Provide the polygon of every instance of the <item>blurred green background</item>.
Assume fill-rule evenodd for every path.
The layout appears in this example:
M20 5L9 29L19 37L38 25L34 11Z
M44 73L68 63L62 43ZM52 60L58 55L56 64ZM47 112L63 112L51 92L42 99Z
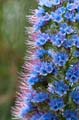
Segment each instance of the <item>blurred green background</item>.
M31 13L31 9L34 9L36 6L36 1L34 0L0 0L0 120L11 120L11 106L13 106L15 98L15 93L17 86L18 76L18 72L21 72L23 63L24 63L24 59L25 53L27 49L25 45L25 41L27 37L27 35L25 35L25 27L28 26L28 22L26 18L26 15L29 15Z

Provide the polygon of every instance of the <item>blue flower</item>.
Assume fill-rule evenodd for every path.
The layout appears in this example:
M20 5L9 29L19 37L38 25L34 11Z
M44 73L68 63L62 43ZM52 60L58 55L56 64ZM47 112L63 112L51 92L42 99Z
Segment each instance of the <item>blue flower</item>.
M76 21L79 22L79 14L78 12L75 16Z
M77 8L78 13L79 11L79 4L77 4L78 5Z
M65 23L62 23L60 27L60 33L64 34L62 35L70 34L74 32L71 26L69 26Z
M54 83L54 87L55 93L56 93L60 96L62 96L66 94L69 89L68 85L63 82L65 81L57 81Z
M26 106L22 107L22 109L21 109L19 117L22 118L24 118L27 114L33 110L34 110L31 104L27 104Z
M60 34L58 34L56 35L51 37L51 40L52 44L58 47L62 47L61 46L65 40L64 36Z
M38 64L34 66L34 70L32 74L33 74L34 77L37 77L39 75L40 71L41 64Z
M45 62L43 62L41 67L40 70L40 74L43 75L47 75L48 74L46 69L46 65L47 66ZM52 69L52 66L51 67Z
M41 93L36 93L33 97L31 101L31 102L36 103L44 102L44 101L48 99L48 94L43 92L39 92Z
M45 11L42 7L38 7L37 12L36 10L36 15L37 17L41 17L41 16L45 15Z
M39 78L37 77L30 77L27 81L28 85L34 85L39 82L40 82Z
M58 75L58 70L55 65L54 67L53 65L53 69L52 74L56 76Z
M58 52L60 53L56 53L56 56L55 54L53 60L56 65L60 66L64 66L68 60L69 57L67 56L69 55L63 52Z
M65 116L66 120L79 120L77 116L77 113L74 111L70 110L66 110L64 113L64 118Z
M41 62L41 63L37 65L34 67L34 71L38 73L40 75L46 76L47 74L46 67L46 63L45 62Z
M31 120L39 120L41 115L42 114L36 114L32 116Z
M47 74L46 68L46 64L43 62L40 68L40 75L47 76L48 72Z
M43 16L44 21L47 23L51 20L50 14L46 13L45 16Z
M66 94L69 89L69 86L68 85L63 82L65 81L57 81L52 84L48 84L48 91L53 94L55 94L55 93L59 95L61 97Z
M49 112L47 113L46 113L40 117L40 120L58 120L58 118L53 114Z
M33 107L30 102L31 102L31 100L35 91L34 92L32 88L31 91L33 91L29 93L27 92L23 100L24 104L27 105L26 107L29 108L27 106L30 105L31 109Z
M59 98L54 98L54 99L50 101L50 109L54 111L57 111L63 109L65 105L64 104L63 100Z
M69 3L73 3L75 1L73 0L68 0Z
M75 50L77 51L74 51L74 55L75 57L79 57L79 50Z
M53 114L49 112L47 113L38 113L40 114L36 113L36 114L32 116L31 120L58 120L58 118Z
M55 53L53 50L49 49L48 50L48 54L52 59Z
M72 47L74 44L72 39L67 40L66 38L63 44L64 48L72 48Z
M75 3L79 3L79 0L74 0Z
M53 4L52 0L39 0L39 5L44 6L51 8Z
M73 35L74 46L75 45L78 49L79 47L79 36L75 35Z
M75 5L78 6L79 6L79 0L74 0Z
M35 32L40 30L46 23L43 19L41 20L36 24L32 27L34 27L34 30Z
M43 46L45 43L46 45L46 43L49 39L49 35L44 33L41 33L38 37L36 44L38 46Z
M60 4L60 0L52 0L54 1L50 0L39 0L39 5L44 6L51 8L52 6L59 5Z
M59 5L61 2L61 0L52 0L52 4L55 5Z
M75 3L79 5L79 0L67 0L71 3Z
M69 82L74 83L78 82L79 78L79 64L74 64L73 66L69 67L68 71L66 73L66 80L71 81Z
M65 18L71 22L75 22L76 19L75 16L74 12L72 13L68 11L67 11L64 16Z
M77 6L73 3L68 3L67 6L67 10L71 11L75 9L76 7Z
M55 74L57 73L57 71L55 65L51 62L41 62L40 70L39 74L45 76L48 74L52 74L50 73Z
M60 15L63 15L65 13L66 9L65 7L59 7L55 12Z
M33 84L34 85L39 82L40 82L39 76L38 78L39 72L35 70L38 68L34 68L34 70L30 75L26 81L30 88ZM36 67L36 66L35 65L35 67Z
M46 65L45 66L46 72L50 74L53 70L53 64L51 62L47 62L45 63Z
M47 51L43 49L40 49L36 51L36 58L42 59L47 53Z
M40 17L39 21L33 26L34 28L35 33L36 32L43 28L46 24L47 26L47 24L50 20L50 15L49 14L45 14L45 16Z
M74 102L79 105L79 87L77 87L71 92L71 96Z
M51 15L51 19L55 22L60 23L64 20L63 19L62 15L55 12L52 12Z

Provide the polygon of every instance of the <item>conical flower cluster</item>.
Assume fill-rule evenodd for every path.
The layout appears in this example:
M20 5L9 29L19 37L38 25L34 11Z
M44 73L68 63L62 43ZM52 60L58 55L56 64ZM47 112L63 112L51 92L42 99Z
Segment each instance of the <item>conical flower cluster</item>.
M23 120L79 120L79 0L38 0L38 8L31 13L33 13L30 17L29 15L29 20L32 24L30 25L32 26L27 29L28 30L30 40L28 42L29 51L29 55L24 66L25 71L23 75L22 82L20 86L20 91L17 98L16 105L15 109L13 113L16 118L20 118Z

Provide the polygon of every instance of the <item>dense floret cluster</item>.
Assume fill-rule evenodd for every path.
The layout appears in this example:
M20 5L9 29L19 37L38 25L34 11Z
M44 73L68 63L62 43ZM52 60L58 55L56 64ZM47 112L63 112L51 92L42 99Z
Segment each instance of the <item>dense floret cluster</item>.
M24 69L25 67L25 72L23 75L23 80L22 84L20 88L20 92L17 98L16 105L15 109L13 113L15 117L20 118L23 120L79 120L79 0L38 0L38 7L37 9L33 11L33 16L32 14L29 18L32 24L32 27L28 28L29 34L31 40L28 42L30 54L26 63L25 64Z

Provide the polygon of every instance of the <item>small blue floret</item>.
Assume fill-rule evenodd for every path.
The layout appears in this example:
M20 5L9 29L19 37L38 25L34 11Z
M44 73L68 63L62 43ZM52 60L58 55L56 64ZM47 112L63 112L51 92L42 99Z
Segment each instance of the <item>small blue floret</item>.
M64 113L64 118L65 116L66 120L79 120L77 116L77 113L74 111L70 110L66 110Z
M50 105L50 109L54 111L57 111L63 109L65 105L64 104L63 100L59 98L53 98L55 99L51 100Z
M63 52L61 52L57 53L54 57L54 63L59 66L65 66L65 65L68 60L69 59L68 54L67 54Z

